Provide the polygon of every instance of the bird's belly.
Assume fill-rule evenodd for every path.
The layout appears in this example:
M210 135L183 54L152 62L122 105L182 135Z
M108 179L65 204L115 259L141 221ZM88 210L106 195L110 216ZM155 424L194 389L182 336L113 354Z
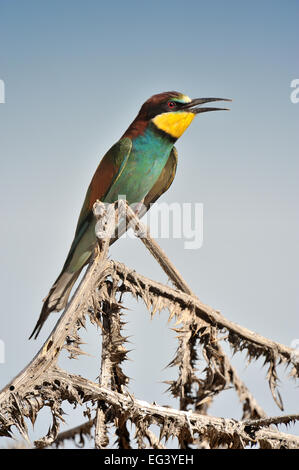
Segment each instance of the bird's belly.
M158 149L153 149L138 151L138 148L132 151L125 167L123 171L113 184L105 198L105 202L111 203L115 201L120 197L123 198L125 196L129 204L137 203L141 201L151 189L157 180L168 159L171 149L172 148Z

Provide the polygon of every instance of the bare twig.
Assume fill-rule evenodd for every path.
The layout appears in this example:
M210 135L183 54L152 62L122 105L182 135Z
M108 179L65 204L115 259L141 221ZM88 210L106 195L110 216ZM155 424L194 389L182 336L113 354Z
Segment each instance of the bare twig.
M235 448L242 448L246 445L254 445L265 439L272 441L276 444L279 442L281 447L286 446L293 448L299 448L299 437L283 433L276 433L264 426L261 431L258 419L255 431L255 420L251 420L237 421L233 419L227 419L203 415L196 413L182 411L167 407L161 406L136 399L131 396L125 395L100 386L82 377L66 373L60 370L56 370L52 376L60 381L62 385L71 381L74 387L80 389L88 399L96 400L100 399L111 405L117 414L121 408L127 414L128 418L134 422L137 420L146 422L147 427L152 424L156 424L162 426L160 438L178 437L180 432L184 432L191 427L193 435L200 435L208 440L211 448L226 444L230 447Z
M130 436L126 426L128 421L136 426L136 439L139 447L163 448L161 440L176 436L182 447L187 447L189 443L196 443L200 446L243 448L250 445L273 448L299 448L299 437L275 431L270 427L274 424L288 424L297 420L298 415L267 418L228 360L220 345L219 331L227 331L226 337L220 338L229 342L234 351L246 350L249 359L263 357L268 367L268 378L273 397L281 408L281 401L276 389L277 379L276 365L282 362L293 367L291 372L294 377L299 375L299 357L294 350L251 331L226 319L219 312L204 304L195 296L165 254L150 236L147 229L130 209L126 209L128 218L146 246L175 285L176 289L164 285L140 275L121 264L107 259L109 242L118 223L116 205L105 207L100 203L95 205L94 212L99 219L96 229L99 242L89 266L71 301L43 346L27 367L16 376L0 393L0 436L12 436L12 425L18 428L23 437L27 437L27 417L34 423L41 408L48 406L52 415L52 423L46 436L35 442L36 447L44 447L54 444L59 445L66 439L80 436L79 446L84 444L84 436L89 436L94 423L96 447L101 448L108 444L107 424L115 425L119 447L130 448ZM122 296L123 292L130 292L134 296L143 300L152 314L168 308L170 318L175 317L181 325L178 329L179 347L172 364L179 366L179 378L170 384L172 392L180 398L180 410L160 406L141 401L126 392L127 378L121 368L122 361L126 359L125 338L121 333L122 325L121 316ZM87 314L93 323L100 325L102 332L102 358L99 384L61 370L57 366L57 361L62 348L68 350L71 358L84 353L81 349L80 328L84 326ZM205 415L208 406L214 395L225 389L230 383L234 386L243 405L243 420L224 419ZM62 405L64 401L74 404L90 403L97 406L95 420L91 419L83 425L59 434L59 427L63 419ZM196 365L200 350L206 365L203 379L197 376ZM160 430L159 438L149 429L152 424L159 426ZM186 410L189 405L193 405L193 410Z
M180 344L176 356L169 365L179 365L179 377L177 381L171 384L171 389L175 396L180 396L180 410L186 410L188 405L193 402L191 395L191 388L194 381L199 385L200 384L196 377L194 366L197 358L196 345L197 333L199 329L195 322L190 319L185 321L183 327L178 331ZM177 288L181 291L195 298L197 298L192 292L190 288L181 275L161 248L151 236L149 230L139 219L129 206L125 205L124 201L120 201L122 205L122 212L126 212L127 220L141 240L158 262L166 274ZM212 343L209 343L210 352L212 347L216 352L214 357L221 366L222 372L217 375L223 378L222 382L223 386L219 388L219 380L217 384L217 393L231 382L236 389L239 397L243 403L244 411L244 416L257 417L261 417L265 415L264 411L259 407L247 388L238 375L235 369L230 365L229 360L224 352L215 336ZM208 396L206 389L204 394L197 402L197 411L199 408L199 401ZM205 411L210 401L205 400L204 405ZM215 385L215 374L213 374L214 383ZM225 381L225 375L229 377ZM206 358L208 354L206 351Z
M63 432L59 433L54 441L54 445L57 447L63 446L65 440L73 440L77 447L83 447L85 443L85 437L91 439L91 430L94 425L94 419L92 419L82 424ZM79 437L79 441L76 440L77 437Z
M114 268L116 272L123 281L125 286L135 295L143 299L147 305L157 306L156 298L159 297L160 301L158 310L165 308L170 310L172 317L175 312L179 321L184 322L187 317L193 316L194 320L200 325L201 319L207 324L215 327L219 330L227 330L229 334L226 338L236 350L241 350L246 349L249 355L256 358L263 356L267 359L276 358L278 361L293 365L292 376L299 376L299 358L297 352L293 349L265 337L246 328L228 320L216 310L203 303L197 298L176 290L159 282L151 280L139 274L120 263L113 261Z

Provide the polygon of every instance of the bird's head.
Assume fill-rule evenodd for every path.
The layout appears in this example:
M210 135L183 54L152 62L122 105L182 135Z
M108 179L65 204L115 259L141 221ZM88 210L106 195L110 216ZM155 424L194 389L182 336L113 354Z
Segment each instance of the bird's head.
M175 140L179 138L187 128L197 114L211 111L222 110L227 110L227 108L205 107L203 105L210 102L219 101L232 101L228 99L218 98L201 98L191 99L187 96L178 92L173 91L157 94L148 99L142 106L138 115L128 130L142 132L142 128L147 126L151 122L161 131L165 133Z

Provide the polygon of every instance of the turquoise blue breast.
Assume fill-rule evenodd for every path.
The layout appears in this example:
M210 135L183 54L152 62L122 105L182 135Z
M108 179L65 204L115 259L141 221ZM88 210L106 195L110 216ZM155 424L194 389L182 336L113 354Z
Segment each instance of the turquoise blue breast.
M143 134L134 139L131 152L125 167L122 173L108 193L105 198L105 202L111 203L117 200L119 195L125 196L129 204L142 201L145 196L151 189L157 180L168 159L174 143L168 139L166 135L160 134L153 124L150 124Z

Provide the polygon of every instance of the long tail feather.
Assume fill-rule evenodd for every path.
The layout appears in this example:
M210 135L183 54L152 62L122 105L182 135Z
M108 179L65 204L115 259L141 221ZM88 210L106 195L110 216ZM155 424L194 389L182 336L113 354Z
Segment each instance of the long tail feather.
M52 311L59 311L63 309L66 305L69 297L70 292L78 277L81 271L81 269L73 273L65 271L62 272L53 285L49 293L45 299L39 318L34 329L29 338L30 339L34 336L35 340L36 339L44 323Z

